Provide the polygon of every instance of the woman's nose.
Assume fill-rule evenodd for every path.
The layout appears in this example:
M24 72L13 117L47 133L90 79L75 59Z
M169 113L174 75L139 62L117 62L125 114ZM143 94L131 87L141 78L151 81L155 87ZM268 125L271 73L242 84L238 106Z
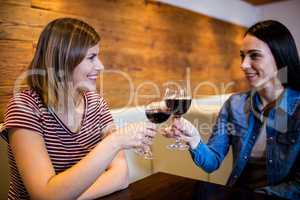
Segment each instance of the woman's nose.
M95 64L95 68L97 71L101 71L104 70L104 66L100 59L97 59L96 63Z
M252 67L251 66L251 65L248 58L246 57L242 60L241 65L240 67L244 70Z

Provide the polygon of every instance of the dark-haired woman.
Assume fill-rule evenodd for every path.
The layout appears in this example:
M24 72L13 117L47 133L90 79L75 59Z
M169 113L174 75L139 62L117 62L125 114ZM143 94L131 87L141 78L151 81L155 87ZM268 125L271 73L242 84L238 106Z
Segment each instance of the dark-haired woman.
M144 123L127 126L121 129L116 129L107 105L104 99L96 93L96 78L104 68L98 56L100 38L96 31L86 23L80 20L69 18L61 18L50 22L41 33L35 54L30 65L28 81L29 89L14 95L9 104L5 115L4 130L1 135L9 144L9 159L11 174L10 186L8 199L55 199L59 200L66 199L94 199L124 188L128 186L128 169L123 150L136 147L143 147L155 133L153 125Z
M240 53L241 59L241 68L251 88L250 91L232 95L225 103L220 112L211 136L207 144L203 142L196 128L185 119L175 120L173 128L166 133L172 137L180 137L190 145L190 153L195 163L206 171L211 172L218 169L231 146L233 154L233 167L232 172L226 185L246 188L252 190L295 200L300 198L300 88L300 73L299 58L294 40L288 29L282 24L276 21L269 20L259 22L248 29L244 37Z

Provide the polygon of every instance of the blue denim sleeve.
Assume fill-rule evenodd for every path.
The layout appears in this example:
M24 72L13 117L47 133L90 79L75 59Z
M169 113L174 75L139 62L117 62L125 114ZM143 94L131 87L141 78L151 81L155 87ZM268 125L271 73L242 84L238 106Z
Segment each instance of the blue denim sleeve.
M229 137L227 127L228 122L229 118L230 99L225 102L220 112L215 125L214 126L212 134L207 144L200 142L195 149L190 149L191 156L195 164L200 167L207 172L210 173L218 169L227 153L229 149Z

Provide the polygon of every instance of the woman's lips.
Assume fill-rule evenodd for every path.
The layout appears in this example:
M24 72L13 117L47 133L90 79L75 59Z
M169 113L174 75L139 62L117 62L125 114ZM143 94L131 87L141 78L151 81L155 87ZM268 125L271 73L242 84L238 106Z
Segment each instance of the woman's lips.
M94 74L86 76L88 77L88 79L92 80L96 80L98 78L98 74Z
M249 80L253 80L257 78L258 74L259 73L245 73L246 78Z

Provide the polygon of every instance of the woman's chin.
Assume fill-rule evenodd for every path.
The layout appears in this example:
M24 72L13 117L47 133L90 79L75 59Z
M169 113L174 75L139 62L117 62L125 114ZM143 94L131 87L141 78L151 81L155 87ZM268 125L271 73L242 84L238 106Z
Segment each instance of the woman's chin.
M267 88L268 88L268 83L262 82L258 83L249 83L250 87L257 90L261 90Z
M87 90L85 91L92 91L94 92L98 89L95 87L89 87L85 89Z
M83 91L96 91L97 90L96 86L90 85L86 85L79 88L81 89L78 90Z

